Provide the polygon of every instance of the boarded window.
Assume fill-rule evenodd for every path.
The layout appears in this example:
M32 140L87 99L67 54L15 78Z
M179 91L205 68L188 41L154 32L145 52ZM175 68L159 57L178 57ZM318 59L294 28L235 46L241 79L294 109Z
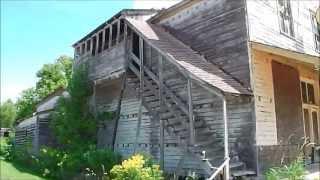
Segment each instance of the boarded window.
M292 16L290 0L278 0L278 9L280 24L280 28L281 32L285 34L290 36L294 36L294 32Z

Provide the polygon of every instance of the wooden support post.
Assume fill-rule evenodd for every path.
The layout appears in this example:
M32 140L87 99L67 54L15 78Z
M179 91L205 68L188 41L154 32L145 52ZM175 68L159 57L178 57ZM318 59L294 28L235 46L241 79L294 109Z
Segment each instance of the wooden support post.
M160 109L160 114L159 118L160 122L160 167L163 171L164 167L164 121L161 116L161 114L163 111L164 106L163 95L163 61L162 56L160 53L158 56L158 60L159 66L158 64L159 84L159 91Z
M116 43L117 45L120 41L120 20L118 20L117 23L117 30Z
M99 43L99 33L100 32L96 33L96 43L95 56L96 54L97 56L98 52L99 47L98 49Z
M105 35L106 37L105 30L107 28L104 28L102 32L102 40L101 51L104 51L105 41Z
M109 31L109 43L108 48L111 48L112 44L112 23L109 28L110 28Z
M140 99L139 105L138 120L137 125L136 138L134 148L134 152L136 152L138 142L139 134L140 136L140 131L142 115L142 103L143 99L144 85L144 68L143 47L143 40L140 36L139 39L139 47L140 65L140 82L139 101Z
M228 159L229 157L228 140L228 128L227 111L227 106L226 97L223 97L222 101L223 103L223 112L224 128L224 143L225 159ZM229 180L229 161L228 161L225 167L225 174L224 172L225 178L227 180Z
M124 41L126 42L128 40L128 36L127 38L128 34L127 31L128 33L128 27L126 23L124 25Z
M189 130L190 136L189 142L190 144L188 145L194 145L195 141L195 137L194 120L193 108L192 97L192 83L190 79L191 78L188 78L188 82L187 86L188 92L188 108L189 114L188 112L189 118Z

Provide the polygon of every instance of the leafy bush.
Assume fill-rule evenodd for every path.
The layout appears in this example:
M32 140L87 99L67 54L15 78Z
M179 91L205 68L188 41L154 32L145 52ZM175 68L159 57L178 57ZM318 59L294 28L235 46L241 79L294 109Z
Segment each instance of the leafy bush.
M159 180L163 179L162 175L162 171L160 170L158 165L154 165L151 160L150 158L147 158L142 155L137 154L128 159L129 160L124 160L121 165L115 165L110 171L112 179L117 180L129 179L132 180Z
M279 180L283 179L296 180L302 180L305 174L305 169L302 160L298 159L287 166L285 165L286 166L272 168L266 172L266 179L269 180Z
M0 156L6 160L12 160L14 155L14 151L13 140L12 138L0 138Z

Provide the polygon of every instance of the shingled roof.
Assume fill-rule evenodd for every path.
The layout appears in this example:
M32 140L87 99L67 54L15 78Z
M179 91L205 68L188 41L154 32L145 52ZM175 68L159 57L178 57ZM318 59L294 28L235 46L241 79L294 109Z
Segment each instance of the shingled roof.
M150 24L148 22L135 20L131 18L126 18L127 22L131 25L134 30L148 40L148 42L159 50L165 55L169 57L176 64L183 68L190 73L191 78L204 82L214 87L219 90L223 93L240 94L244 94L251 95L252 93L233 78L218 67L213 64L208 62L206 59L190 48L177 39L164 29L158 25Z

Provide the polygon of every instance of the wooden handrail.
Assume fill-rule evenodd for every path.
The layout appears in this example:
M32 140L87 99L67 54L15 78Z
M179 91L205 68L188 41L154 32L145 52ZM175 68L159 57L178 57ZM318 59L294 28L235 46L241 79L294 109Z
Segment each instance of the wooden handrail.
M187 115L189 114L189 110L186 108L187 106L165 85L163 83L163 87L165 91L173 100L183 112ZM152 71L147 68L149 67L145 67L144 70L149 77L155 82L159 85L159 81L157 77ZM131 52L130 51L130 56L131 56L133 61L140 66L139 58L138 58Z
M224 160L224 161L217 169L207 180L214 180L212 179L216 178L217 175L228 165L229 165L229 162L230 158L229 157Z

